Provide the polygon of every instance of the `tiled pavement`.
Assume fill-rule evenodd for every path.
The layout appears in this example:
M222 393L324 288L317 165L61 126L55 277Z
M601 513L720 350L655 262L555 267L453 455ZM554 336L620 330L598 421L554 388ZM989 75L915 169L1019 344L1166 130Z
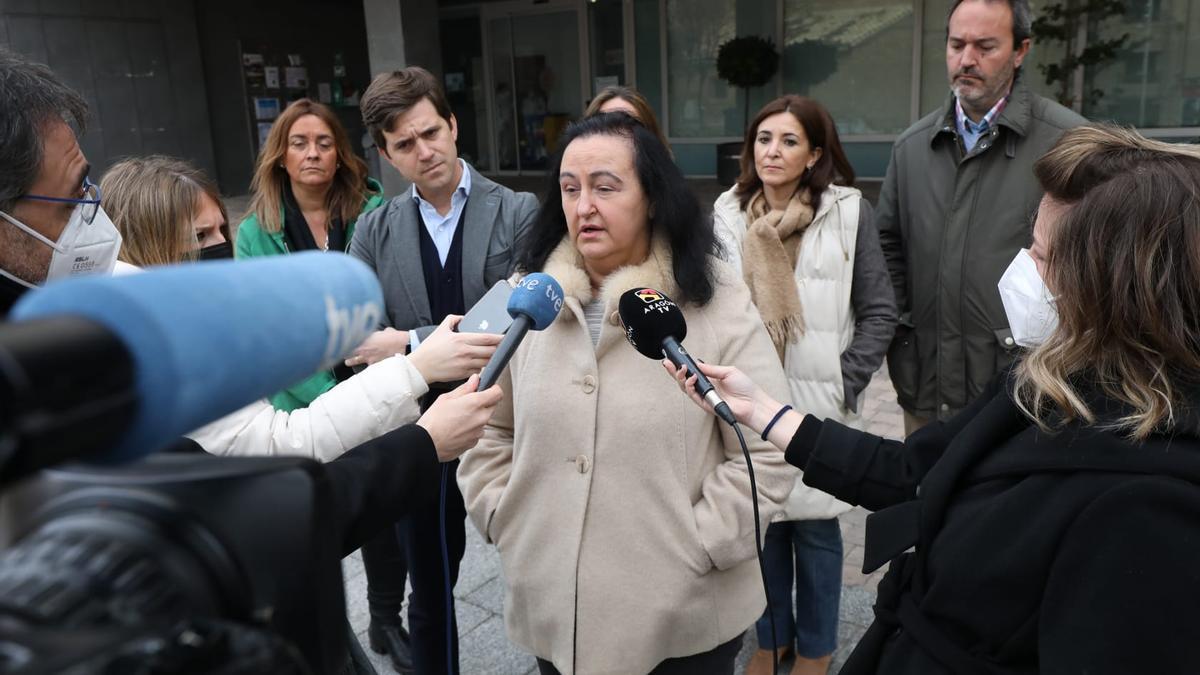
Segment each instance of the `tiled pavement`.
M524 675L536 673L535 659L506 640L502 616L503 588L498 557L494 549L486 544L468 522L467 529L467 547L455 593L460 637L460 662L462 675ZM840 517L844 543L843 585L838 647L830 673L835 673L870 621L875 591L882 570L866 576L861 573L866 511L857 508ZM903 422L886 369L876 374L868 388L863 413L869 431L891 438L902 438ZM362 643L366 644L365 632L369 618L366 605L365 578L359 554L355 553L344 561L347 606L352 625ZM748 631L745 645L739 657L739 675L756 646L753 631ZM368 654L381 674L392 672L386 661L368 650Z

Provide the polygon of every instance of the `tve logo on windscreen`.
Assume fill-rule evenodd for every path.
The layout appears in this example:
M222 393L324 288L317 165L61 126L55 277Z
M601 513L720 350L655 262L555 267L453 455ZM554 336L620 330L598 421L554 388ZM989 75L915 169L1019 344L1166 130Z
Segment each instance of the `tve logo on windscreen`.
M331 295L325 295L327 336L328 338L322 368L328 368L333 366L363 342L379 325L382 315L382 306L376 302L368 302L341 309Z

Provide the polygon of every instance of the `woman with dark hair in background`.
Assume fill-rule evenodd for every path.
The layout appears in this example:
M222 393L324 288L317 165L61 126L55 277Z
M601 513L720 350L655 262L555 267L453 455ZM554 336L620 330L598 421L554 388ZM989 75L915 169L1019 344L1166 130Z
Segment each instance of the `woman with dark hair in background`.
M544 271L560 282L565 296L562 311L548 329L527 335L499 382L511 394L497 409L480 443L465 456L457 474L469 514L481 533L499 549L506 583L505 615L509 639L537 656L542 673L732 673L743 633L763 610L764 599L755 552L755 526L748 473L734 432L679 398L654 365L627 344L617 313L618 298L629 289L653 289L677 300L688 325L687 348L699 358L737 362L781 397L785 390L782 372L743 283L725 264L712 257L713 233L664 145L643 125L627 114L601 113L570 125L550 175L552 181L518 264L524 272ZM749 443L765 520L781 503L796 476L777 451L753 437Z
M740 420L781 448L808 484L877 512L867 535L864 572L893 560L879 587L874 621L840 673L844 674L933 675L948 673L1190 673L1200 662L1200 622L1196 621L1200 560L1195 538L1200 528L1200 199L1200 148L1149 141L1132 131L1111 127L1081 127L1067 131L1033 169L1045 193L1035 218L1032 248L1022 249L997 284L1014 337L1030 351L993 380L983 394L953 419L921 428L899 443L783 407L736 368L700 365ZM663 363L690 396L684 374Z
M748 126L741 159L742 172L735 187L721 195L714 205L714 225L726 255L746 281L788 377L791 403L798 409L861 428L859 397L883 359L898 319L894 297L869 204L853 186L855 174L845 156L831 115L817 100L789 94L768 103ZM776 659L796 648L792 675L825 675L836 645L842 568L842 541L837 516L852 507L797 481L780 520L768 527L763 554L777 635L771 636L772 618L765 615L756 623L759 649L748 666L747 675L768 675Z
M588 117L599 113L618 112L624 112L632 116L644 125L653 133L666 148L670 151L670 145L661 130L652 107L644 96L634 88L623 86L609 86L600 91L592 100L585 111L584 116Z

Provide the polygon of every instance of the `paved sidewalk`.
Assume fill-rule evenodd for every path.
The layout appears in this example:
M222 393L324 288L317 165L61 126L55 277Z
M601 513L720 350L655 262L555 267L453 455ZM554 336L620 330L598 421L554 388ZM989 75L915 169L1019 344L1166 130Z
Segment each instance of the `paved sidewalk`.
M510 643L505 636L502 613L504 591L497 554L467 523L467 547L455 593L460 637L460 662L462 675L525 675L537 673L534 658ZM840 518L844 541L843 585L839 642L831 673L836 673L872 618L871 608L882 569L868 576L861 574L866 511L857 508ZM904 422L885 369L874 376L867 390L863 413L869 431L891 438L902 438ZM366 602L365 578L359 554L355 553L344 561L347 606L352 625L362 644L366 645L365 632L369 618ZM739 674L756 646L753 631L748 631L745 646L739 656ZM381 657L367 650L381 675L392 672L388 663Z

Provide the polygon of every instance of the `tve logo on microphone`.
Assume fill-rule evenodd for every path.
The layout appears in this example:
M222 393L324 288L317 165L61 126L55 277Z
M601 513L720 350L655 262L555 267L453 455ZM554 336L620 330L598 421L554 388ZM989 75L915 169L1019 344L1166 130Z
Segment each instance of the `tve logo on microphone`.
M333 296L325 295L326 313L326 324L328 331L328 338L323 359L324 368L331 367L364 341L375 329L379 323L382 315L382 307L377 302L368 302L347 308L339 308Z
M515 289L524 289L528 291L534 291L540 286L544 287L544 291L546 298L552 302L556 314L562 309L563 303L562 289L555 284L546 283L544 285L536 275L530 275L521 279L516 285Z

